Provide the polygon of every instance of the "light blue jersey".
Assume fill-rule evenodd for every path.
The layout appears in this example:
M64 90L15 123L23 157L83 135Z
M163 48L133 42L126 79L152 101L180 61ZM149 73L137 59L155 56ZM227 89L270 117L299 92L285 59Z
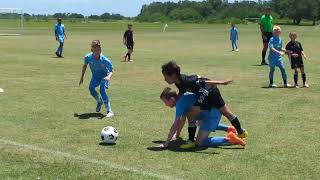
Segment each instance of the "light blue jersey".
M232 41L238 40L238 29L235 27L234 27L230 29L230 40L234 40Z
M93 55L93 53L90 53L86 55L84 60L84 64L88 65L89 64L92 74L92 78L100 79L105 77L111 72L113 72L113 67L112 63L108 58L101 54L99 60L96 60Z
M188 112L192 109L193 105L197 100L197 96L195 94L191 93L185 93L184 95L179 98L176 104L176 119L178 119L182 117L187 115Z
M65 34L65 28L64 24L59 24L59 23L55 25L55 36L59 38L64 38Z
M270 49L269 55L268 59L269 58L270 63L277 63L277 62L282 60L282 56L279 54L271 50L273 48L274 48L279 51L281 51L282 47L282 42L281 38L277 37L272 37L269 42L269 45L268 45Z

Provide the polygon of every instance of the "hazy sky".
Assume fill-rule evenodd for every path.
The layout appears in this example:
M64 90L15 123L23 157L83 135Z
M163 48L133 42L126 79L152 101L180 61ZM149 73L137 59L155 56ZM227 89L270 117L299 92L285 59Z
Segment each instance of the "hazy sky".
M26 13L35 14L52 14L58 12L69 12L74 13L72 12L80 13L86 15L96 14L99 15L105 12L114 13L118 13L127 16L134 16L138 15L143 4L148 4L155 1L159 2L172 1L177 2L180 0L0 0L0 8L22 8ZM232 2L233 0L228 1ZM196 1L202 1L198 0Z

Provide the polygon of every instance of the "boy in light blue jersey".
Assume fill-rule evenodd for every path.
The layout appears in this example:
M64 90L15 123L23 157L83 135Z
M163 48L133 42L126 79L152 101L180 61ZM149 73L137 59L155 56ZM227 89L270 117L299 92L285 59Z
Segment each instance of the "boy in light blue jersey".
M282 40L280 37L281 33L281 29L279 26L275 26L273 29L273 36L270 40L268 45L270 49L269 55L268 60L269 58L269 68L270 66L269 78L270 82L269 87L272 88L276 88L277 86L278 85L274 84L274 73L276 65L278 67L279 67L281 72L283 81L284 83L284 87L287 88L291 86L291 85L287 83L287 76L286 74L282 56L286 53L286 48L285 50L282 46Z
M109 88L109 81L111 80L113 73L113 66L111 61L101 53L101 45L99 40L94 40L91 45L91 49L92 53L87 54L84 60L84 64L82 70L81 78L79 83L79 87L83 82L85 73L88 65L89 65L92 73L92 78L90 82L89 89L90 93L94 98L97 101L96 112L100 112L102 104L104 103L105 104L107 115L105 116L109 118L114 115L111 109L111 105L108 97L105 90ZM95 88L97 87L100 86L100 92L101 98L99 95L96 91Z
M231 25L230 34L230 38L232 46L232 51L236 51L237 52L239 51L237 43L238 39L238 30L235 25L235 23L232 23Z
M57 58L58 57L62 57L64 41L66 37L65 31L65 27L63 23L62 25L62 19L60 18L57 19L57 24L55 24L55 31L54 29L56 41L60 42L59 43L59 45L56 51Z
M227 145L236 144L240 144L234 142L238 141L244 142L243 140L237 137L235 133L236 133L236 129L232 126L227 126L221 123L220 122L221 114L219 110L213 107L213 112L217 115L213 118L209 118L201 123L200 130L197 139L197 145L212 147L215 146ZM168 137L165 143L160 146L166 148L169 144L173 137L178 138L181 130L185 122L185 118L188 117L189 124L195 123L193 120L193 115L189 113L193 110L193 104L197 101L197 96L192 93L186 93L182 96L178 96L176 92L173 91L169 88L165 88L160 97L163 102L164 102L166 106L171 107L171 108L176 107L176 114L174 123L173 123L169 132ZM208 130L211 131L220 130L224 131L229 132L228 137L211 137L203 138L203 133ZM207 117L201 116L204 120ZM190 132L189 134L189 141L190 139Z

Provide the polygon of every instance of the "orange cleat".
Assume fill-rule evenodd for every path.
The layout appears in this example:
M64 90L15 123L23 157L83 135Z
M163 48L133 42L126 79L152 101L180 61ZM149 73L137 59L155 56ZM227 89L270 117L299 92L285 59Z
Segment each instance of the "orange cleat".
M246 142L242 139L238 137L235 133L231 132L229 132L227 136L228 137L226 137L230 144L237 145L246 146Z
M235 127L231 126L228 126L227 132L230 133L228 132L232 132L236 134L237 134L237 129L236 131Z

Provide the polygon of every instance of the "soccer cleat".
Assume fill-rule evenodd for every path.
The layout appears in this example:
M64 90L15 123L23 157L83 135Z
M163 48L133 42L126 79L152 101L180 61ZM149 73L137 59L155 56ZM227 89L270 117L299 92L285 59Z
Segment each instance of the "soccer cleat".
M300 88L298 84L295 84L294 87L296 88Z
M111 111L107 113L106 117L109 118L113 117L114 115L115 114Z
M187 149L194 148L196 146L195 143L189 140L188 139L187 143L180 146L181 149Z
M248 137L248 132L249 131L243 130L242 134L238 134L238 137L244 139Z
M235 127L231 126L228 126L227 132L230 132L237 133L237 129L236 131Z
M239 52L239 49L236 49L236 52Z
M97 102L96 111L96 112L100 112L101 111L101 107L103 103L101 102Z
M269 88L277 88L277 85L275 84L269 84Z
M290 84L286 83L285 85L284 83L284 88L288 88L292 87Z
M230 144L237 145L245 146L246 144L246 142L242 139L236 136L237 135L232 132L229 132L227 136L228 137L226 137Z
M261 65L267 65L269 64L265 61L263 61L262 60Z
M59 57L60 57L59 53L57 52L55 52L56 56Z
M309 86L306 82L303 86L305 88L309 88Z

